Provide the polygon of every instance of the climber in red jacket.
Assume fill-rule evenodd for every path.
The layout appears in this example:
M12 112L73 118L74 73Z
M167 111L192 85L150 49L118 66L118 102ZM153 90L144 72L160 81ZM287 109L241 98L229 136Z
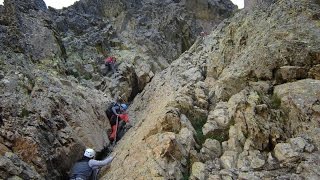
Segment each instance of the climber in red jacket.
M119 126L123 125L122 122L128 123L129 122L129 118L127 113L126 112L128 106L125 104L112 103L107 109L106 112L108 118L109 118L112 129L111 129L112 131L109 137L110 141L114 141L118 133L117 131L119 130L120 131L123 129L121 128L119 129Z
M116 73L115 65L116 61L116 58L113 56L111 56L105 59L105 66L108 67L109 72L111 69L113 73Z

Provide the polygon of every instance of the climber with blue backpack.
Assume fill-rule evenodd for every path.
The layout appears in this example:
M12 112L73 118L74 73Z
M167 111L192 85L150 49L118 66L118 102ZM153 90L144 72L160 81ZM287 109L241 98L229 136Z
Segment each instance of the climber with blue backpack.
M111 133L109 137L110 141L112 141L116 140L117 132L119 128L119 125L123 122L128 123L129 121L128 115L126 112L126 111L128 107L126 104L122 103L117 103L115 102L110 104L106 111L107 116L110 122L111 128Z

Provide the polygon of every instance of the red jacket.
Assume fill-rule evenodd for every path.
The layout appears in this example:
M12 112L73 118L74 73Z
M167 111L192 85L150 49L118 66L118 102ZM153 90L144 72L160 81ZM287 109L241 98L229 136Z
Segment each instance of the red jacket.
M105 59L105 63L115 63L116 62L116 58L111 56L112 57L109 57Z

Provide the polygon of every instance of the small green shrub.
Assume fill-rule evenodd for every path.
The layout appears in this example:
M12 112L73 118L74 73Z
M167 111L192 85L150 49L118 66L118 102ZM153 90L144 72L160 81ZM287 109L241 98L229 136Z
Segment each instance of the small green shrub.
M92 75L90 74L85 74L83 78L87 80L90 80L92 77Z
M190 154L187 158L186 170L187 171L183 172L183 176L182 180L188 180L190 176L191 166L192 166L190 156Z
M227 129L225 130L223 130L219 133L215 135L208 136L208 138L217 140L218 141L221 143L228 140L229 138L228 136L229 132L228 134L229 130Z
M79 78L80 76L80 74L76 71L71 70L67 70L66 73L67 76L71 76L69 75L76 77L74 78Z
M281 105L281 100L279 96L275 94L273 94L271 98L271 107L274 109L279 109Z
M97 52L97 53L104 54L104 51L102 46L99 42L98 45L97 43L95 47Z
M23 117L21 118L29 116L29 111L27 109L23 108L20 114L20 117Z
M182 180L189 180L190 175L188 174L184 174Z
M196 141L201 145L203 144L206 138L203 134L202 129L202 128L206 122L206 118L200 118L196 119L192 121L191 122L196 132Z

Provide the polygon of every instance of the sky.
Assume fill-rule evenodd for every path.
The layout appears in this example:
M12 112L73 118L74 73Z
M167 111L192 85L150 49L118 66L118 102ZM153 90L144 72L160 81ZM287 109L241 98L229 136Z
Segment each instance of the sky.
M44 0L47 6L49 6L53 7L57 9L61 9L63 7L67 7L71 5L76 1L79 1L77 0ZM237 5L240 9L244 7L244 0L231 0L233 3ZM0 4L3 5L3 1L5 0L0 0Z
M244 6L244 0L231 0L234 4L238 6L239 9L242 9Z

